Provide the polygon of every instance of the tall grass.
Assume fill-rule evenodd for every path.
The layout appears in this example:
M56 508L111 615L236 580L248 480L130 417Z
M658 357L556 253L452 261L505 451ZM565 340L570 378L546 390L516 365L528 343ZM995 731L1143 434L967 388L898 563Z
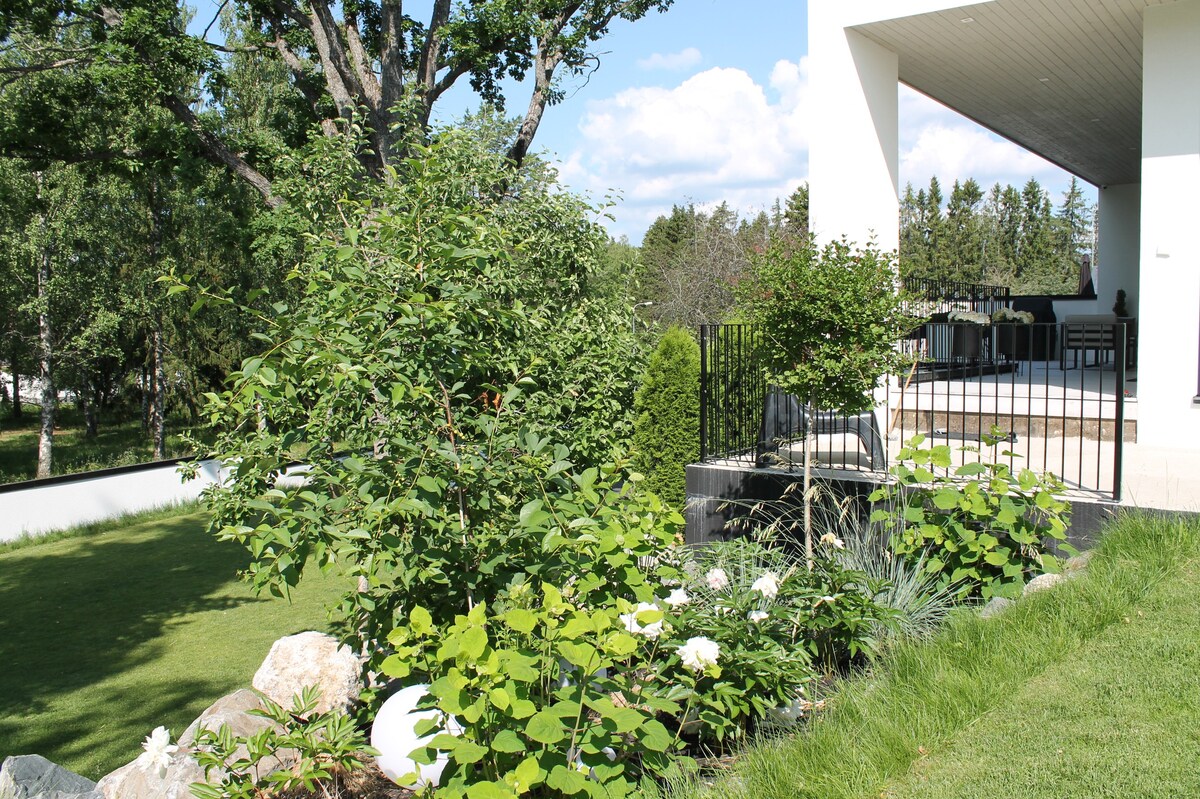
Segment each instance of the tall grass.
M1108 627L1123 620L1135 605L1200 549L1200 522L1147 516L1125 516L1110 526L1086 574L1049 592L1031 596L996 619L984 621L971 611L953 614L943 629L930 640L902 642L893 647L869 674L844 682L828 709L792 738L768 741L743 753L733 773L709 787L693 780L667 790L679 797L846 799L879 795L889 780L905 773L922 754L942 746L967 726L1005 701L1020 685L1070 656Z

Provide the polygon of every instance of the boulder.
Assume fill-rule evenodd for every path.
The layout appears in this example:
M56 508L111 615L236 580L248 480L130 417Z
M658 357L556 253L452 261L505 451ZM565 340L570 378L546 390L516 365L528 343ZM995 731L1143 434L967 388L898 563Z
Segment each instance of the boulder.
M1000 614L1014 604L1014 600L1002 597L994 597L981 609L980 614L981 618L986 619L992 618Z
M96 783L72 772L38 755L7 756L0 766L0 799L102 799L102 795L96 790Z
M1048 573L1040 575L1027 583L1023 590L1023 596L1027 596L1031 594L1051 588L1063 582L1067 579L1063 574L1053 573Z
M189 790L192 783L206 781L203 769L190 755L190 751L180 747L179 751L172 755L167 769L163 772L144 755L103 777L96 786L105 799L195 799Z
M217 700L186 728L179 738L177 743L184 748L191 748L201 728L216 731L223 725L228 725L236 737L248 737L269 726L271 722L267 719L249 714L249 710L262 709L260 697L254 691L247 689L240 689Z
M1066 560L1064 567L1064 573L1073 576L1086 569L1094 555L1095 550L1087 550Z
M308 631L279 639L272 646L266 658L254 676L252 684L255 689L286 708L291 708L293 697L307 686L316 685L321 693L317 713L332 709L347 711L358 701L361 687L361 661L348 646L341 645L330 635L313 631Z

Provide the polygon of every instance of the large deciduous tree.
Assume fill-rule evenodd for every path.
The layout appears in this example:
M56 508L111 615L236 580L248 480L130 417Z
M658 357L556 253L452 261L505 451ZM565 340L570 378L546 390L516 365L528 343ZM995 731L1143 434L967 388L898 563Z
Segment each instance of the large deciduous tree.
M510 161L518 166L527 155L546 108L564 98L563 77L586 74L596 63L595 45L617 19L636 20L653 10L665 10L673 0L475 0L469 3L433 0L426 19L417 19L400 0L360 0L336 4L327 0L229 0L238 21L223 43L207 39L215 21L199 36L190 35L177 0L15 0L0 9L0 41L11 55L0 69L0 91L20 97L9 115L17 125L0 125L0 146L9 153L83 159L147 154L150 146L111 126L105 141L82 151L71 127L96 122L94 116L81 120L77 110L117 103L155 103L190 133L196 150L252 185L269 205L281 205L271 165L235 125L203 110L206 102L220 111L231 72L257 64L259 69L285 69L299 109L328 136L337 136L349 122L362 123L369 143L357 153L363 171L385 181L412 144L424 136L436 102L463 78L488 102L504 106L503 80L524 79L532 85L523 118L506 151ZM70 81L47 82L32 92L19 88L61 71L71 75Z

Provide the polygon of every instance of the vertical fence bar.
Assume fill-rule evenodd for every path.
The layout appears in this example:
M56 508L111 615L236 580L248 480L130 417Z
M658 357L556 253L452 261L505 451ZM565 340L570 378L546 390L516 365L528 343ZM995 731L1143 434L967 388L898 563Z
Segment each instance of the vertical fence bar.
M707 345L708 337L708 325L700 325L699 330L700 362L701 369L700 380L699 426L700 430L699 443L699 462L704 463L707 459L707 438L708 430L707 426L708 414L708 349Z
M1116 398L1113 467L1114 476L1112 493L1114 501L1121 502L1122 494L1124 426L1125 405L1124 400L1126 377L1127 336L1128 332L1126 323L1119 323L1115 344Z

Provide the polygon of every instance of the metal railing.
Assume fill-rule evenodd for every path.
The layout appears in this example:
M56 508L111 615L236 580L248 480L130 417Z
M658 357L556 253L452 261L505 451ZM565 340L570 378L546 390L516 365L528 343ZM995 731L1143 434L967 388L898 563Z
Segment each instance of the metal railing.
M923 316L959 310L966 310L991 314L1001 307L1009 305L1011 297L1010 288L1003 286L956 281L921 278L908 278L903 281L904 291L912 297L917 298L921 306L918 315Z
M811 445L818 466L883 473L893 463L901 445L920 433L932 444L950 444L956 465L981 460L1055 474L1076 491L1120 500L1124 441L1133 439L1135 422L1126 418L1127 337L1124 323L999 324L983 326L927 322L903 344L913 355L911 370L887 379L874 393L875 410L851 416L808 409L803 402L774 388L753 354L763 339L751 325L701 327L701 460L748 467L794 470L802 465L810 411L815 435ZM985 441L995 428L1005 437L1001 445L989 446Z

